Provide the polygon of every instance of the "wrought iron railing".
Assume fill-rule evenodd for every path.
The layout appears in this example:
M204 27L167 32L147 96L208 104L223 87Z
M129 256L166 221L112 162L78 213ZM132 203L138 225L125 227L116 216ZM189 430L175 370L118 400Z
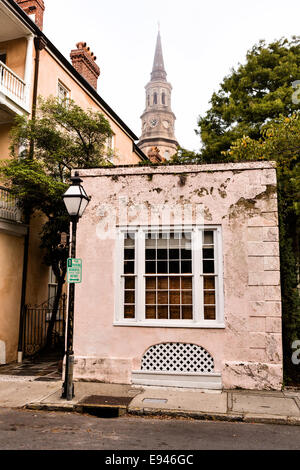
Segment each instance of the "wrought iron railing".
M20 223L23 221L23 216L22 212L17 203L17 199L7 188L0 186L0 218Z
M26 83L15 73L10 69L2 62L0 60L0 91L15 101L25 106L27 100L26 91Z
M22 323L23 323L23 352L25 357L29 357L35 355L45 347L47 343L47 334L49 325L53 311L53 299L50 299L40 305L33 306L29 305L25 305ZM59 307L57 311L51 340L52 342L50 346L53 348L57 348L60 350L64 350L66 315L66 303L67 295L63 294L60 300Z

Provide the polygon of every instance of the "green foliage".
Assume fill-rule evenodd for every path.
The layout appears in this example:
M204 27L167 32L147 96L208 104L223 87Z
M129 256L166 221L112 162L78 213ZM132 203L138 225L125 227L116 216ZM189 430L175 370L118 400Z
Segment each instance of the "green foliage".
M281 114L289 116L298 109L298 105L293 103L292 96L295 91L292 85L293 82L299 79L300 57L300 37L295 37L290 41L284 38L268 45L262 40L247 53L246 63L231 71L221 84L219 91L213 94L210 102L211 106L205 116L199 117L198 124L199 128L196 132L200 135L203 143L202 155L207 163L213 161L223 150L228 150L232 142L245 135L255 139L259 138L261 126L271 119L277 118Z
M204 163L203 158L199 155L192 151L190 151L186 149L179 146L175 155L171 158L169 163L171 164L175 164L180 163L180 164L189 163Z
M269 123L262 128L260 140L256 140L249 137L244 137L233 143L229 151L222 153L231 157L233 161L254 160L275 160L277 165L278 191L278 204L280 235L281 279L283 315L283 339L285 379L287 383L300 383L300 377L299 366L292 364L291 359L292 352L291 345L293 341L300 338L300 302L298 285L300 260L299 253L300 225L300 114L296 113L289 117L282 117Z

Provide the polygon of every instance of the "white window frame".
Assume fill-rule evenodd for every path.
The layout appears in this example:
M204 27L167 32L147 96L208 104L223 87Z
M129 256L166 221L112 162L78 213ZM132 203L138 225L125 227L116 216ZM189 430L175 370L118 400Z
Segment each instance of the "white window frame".
M115 155L115 135L114 133L109 137L107 138L105 144L107 156L108 160L112 163L114 159Z
M64 99L66 99L68 104L70 97L70 90L63 84L61 80L58 80L57 85L57 96L61 103L63 102L63 99L61 99L60 93L60 89L62 89L63 90L65 94L65 98Z
M211 225L203 226L190 226L166 228L162 227L157 228L151 227L119 227L118 234L116 241L116 254L115 273L116 271L115 313L114 326L123 326L159 327L194 328L225 328L224 317L224 295L222 237L222 231L221 226ZM192 232L193 308L193 320L170 320L166 319L148 320L145 317L145 280L147 276L145 272L145 234L151 232L159 231L172 232L183 232L181 231ZM214 235L215 263L215 270L216 320L204 320L203 284L203 280L202 263L202 235L204 231L213 231ZM124 259L124 234L128 232L135 232L135 269L134 276L136 280L135 293L135 319L124 319L124 282L125 277L123 273ZM201 247L195 251L195 246Z

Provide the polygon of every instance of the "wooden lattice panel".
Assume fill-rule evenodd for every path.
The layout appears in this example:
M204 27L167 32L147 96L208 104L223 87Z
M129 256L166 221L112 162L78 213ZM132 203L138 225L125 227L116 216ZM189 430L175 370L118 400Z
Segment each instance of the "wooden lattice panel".
M148 371L174 372L183 373L189 372L198 373L214 373L214 361L212 356L202 347L194 344L182 343L162 343L150 347L143 356L141 370Z

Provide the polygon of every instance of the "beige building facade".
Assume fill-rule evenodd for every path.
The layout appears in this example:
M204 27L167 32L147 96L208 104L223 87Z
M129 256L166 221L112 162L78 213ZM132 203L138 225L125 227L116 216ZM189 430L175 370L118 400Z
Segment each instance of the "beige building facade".
M67 60L42 32L43 15L47 8L47 2L42 0L3 0L0 4L0 160L9 159L10 132L16 115L31 117L39 96L46 98L51 96L71 99L84 109L90 109L101 112L109 121L114 134L108 145L110 160L114 165L125 164L136 164L147 158L136 145L137 137L101 97L97 91L97 82L100 72L95 59L86 43L78 43L71 55L71 61ZM50 279L49 267L45 266L41 261L43 257L38 236L42 222L38 215L33 216L29 224L25 224L16 202L2 181L0 189L0 259L2 275L0 281L0 365L17 359L20 319L25 304L40 304L47 301ZM91 70L99 72L98 76L89 74Z

